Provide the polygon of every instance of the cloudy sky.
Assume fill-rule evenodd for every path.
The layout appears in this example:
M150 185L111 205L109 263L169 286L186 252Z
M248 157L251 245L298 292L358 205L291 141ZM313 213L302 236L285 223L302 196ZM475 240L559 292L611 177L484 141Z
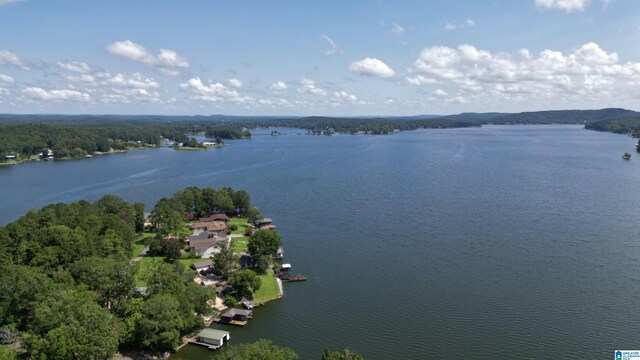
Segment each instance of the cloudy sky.
M297 115L382 115L445 114L469 111L520 111L617 107L640 110L640 5L637 0L562 0L356 1L102 1L0 0L0 113L26 113Z

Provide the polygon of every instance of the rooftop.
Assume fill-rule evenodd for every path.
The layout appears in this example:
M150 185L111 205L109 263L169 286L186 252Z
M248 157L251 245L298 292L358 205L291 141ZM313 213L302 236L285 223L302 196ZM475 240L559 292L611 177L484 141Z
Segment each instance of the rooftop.
M205 328L198 335L198 337L210 339L214 339L219 341L224 339L225 336L229 336L230 333L226 331L218 330L217 329Z
M194 262L191 266L197 269L199 268L208 267L213 265L213 262L210 260L203 260L205 261Z
M249 310L235 308L231 308L222 314L221 317L233 318L234 316L239 315L247 317L251 315L253 311Z

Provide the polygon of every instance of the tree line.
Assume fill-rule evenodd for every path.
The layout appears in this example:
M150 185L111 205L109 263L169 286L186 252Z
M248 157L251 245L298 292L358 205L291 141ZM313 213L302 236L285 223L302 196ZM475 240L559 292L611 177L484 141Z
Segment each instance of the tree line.
M177 143L191 143L193 134L204 133L208 136L223 139L237 139L251 137L250 133L241 127L203 121L166 122L135 120L83 120L74 119L66 121L45 121L39 122L5 121L0 122L0 162L8 155L16 155L26 158L42 153L44 149L49 149L59 158L69 157L74 158L82 157L100 152L107 152L112 149L121 150L144 146L160 146L163 138L171 140Z
M119 349L133 348L154 351L173 350L179 343L181 336L203 327L202 315L211 314L213 310L206 302L216 296L214 290L192 282L193 273L184 269L180 263L158 263L145 276L147 287L144 291L135 288L134 277L139 266L131 260L133 242L144 227L144 206L140 203L132 205L117 197L107 195L95 202L80 201L69 204L52 204L37 210L31 210L17 221L0 228L0 328L20 339L31 359L107 359Z

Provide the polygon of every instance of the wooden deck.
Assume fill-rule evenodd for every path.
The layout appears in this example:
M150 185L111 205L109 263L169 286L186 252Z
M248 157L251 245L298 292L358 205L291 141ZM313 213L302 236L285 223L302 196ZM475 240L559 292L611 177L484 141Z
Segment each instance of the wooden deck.
M227 324L241 326L245 326L248 322L249 321L232 320L228 322L225 323Z

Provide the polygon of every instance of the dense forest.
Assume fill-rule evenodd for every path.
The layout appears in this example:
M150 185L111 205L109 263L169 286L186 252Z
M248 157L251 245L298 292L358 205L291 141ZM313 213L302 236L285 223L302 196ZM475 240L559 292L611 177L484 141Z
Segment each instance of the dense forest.
M501 113L465 113L449 116L445 118L478 124L526 124L530 125L543 124L580 124L614 118L640 115L640 113L629 110L617 108L606 108L597 110L564 110L525 112L509 114Z
M623 134L630 134L635 137L640 137L640 116L636 115L637 116L632 116L608 119L600 121L589 122L585 124L585 128L591 130L609 132Z
M122 150L145 146L159 146L164 138L180 143L188 143L192 134L203 133L211 137L225 139L235 139L251 137L250 133L237 126L201 121L166 122L135 120L79 120L73 118L67 121L52 120L37 122L8 121L0 122L0 159L4 159L8 155L15 155L25 158L36 156L47 149L52 151L56 158L76 158L112 150Z
M215 297L215 290L192 281L195 273L169 257L144 273L145 290L141 291L134 286L140 263L133 261L133 243L144 230L144 207L142 203L130 204L115 196L107 195L94 202L80 201L69 204L51 204L39 210L31 210L17 221L0 228L0 342L19 344L31 359L108 359L119 349L143 349L149 351L170 351L178 346L181 336L203 327L203 316L214 312L207 302ZM223 211L229 214L248 213L259 210L250 205L249 195L245 190L188 188L159 201L151 212L154 229L160 239L183 228L188 216L201 215L214 211ZM0 357L7 353L1 348Z

